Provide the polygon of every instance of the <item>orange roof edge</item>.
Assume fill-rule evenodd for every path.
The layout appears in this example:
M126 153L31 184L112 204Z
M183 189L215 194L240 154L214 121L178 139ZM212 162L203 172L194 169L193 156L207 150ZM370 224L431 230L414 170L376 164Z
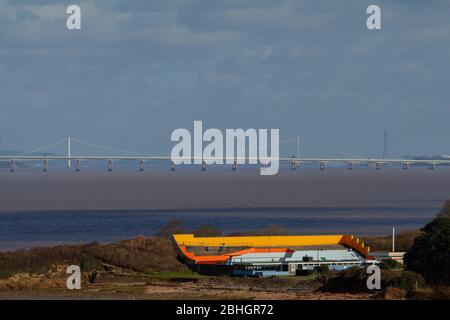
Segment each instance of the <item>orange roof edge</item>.
M329 245L341 244L351 248L367 258L370 252L370 247L352 235L320 235L298 236L253 236L231 237L196 237L192 234L174 234L173 238L182 253L189 259L193 261L210 261L225 262L229 257L254 252L294 252L286 246ZM207 246L217 247L230 246L243 247L248 246L249 248L222 255L210 256L197 256L193 253L186 251L186 246Z

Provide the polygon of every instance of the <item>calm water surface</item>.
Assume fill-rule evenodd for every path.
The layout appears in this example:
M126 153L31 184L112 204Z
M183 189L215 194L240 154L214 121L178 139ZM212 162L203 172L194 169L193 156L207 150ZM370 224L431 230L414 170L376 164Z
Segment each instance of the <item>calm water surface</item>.
M35 171L10 173L0 172L0 250L24 248L40 245L51 245L67 243L110 242L142 235L152 235L171 219L180 219L191 229L203 224L213 225L227 232L235 232L258 229L273 224L284 226L299 234L348 233L359 235L388 235L393 225L399 230L416 229L421 227L432 219L446 199L450 199L450 169L442 168L432 171L420 168L413 168L409 170L389 169L378 171L367 169L354 170L334 169L322 171L310 169L294 172L284 171L274 177L261 177L256 170L194 172L190 170L180 170L176 172L157 170L142 172L125 171L105 172L50 172L46 174Z

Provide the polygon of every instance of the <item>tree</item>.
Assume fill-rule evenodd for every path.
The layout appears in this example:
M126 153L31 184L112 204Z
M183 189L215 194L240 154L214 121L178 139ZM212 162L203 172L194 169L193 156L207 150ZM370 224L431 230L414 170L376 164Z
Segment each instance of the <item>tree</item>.
M209 237L222 236L223 234L221 230L214 226L212 225L204 224L199 226L198 226L194 232L194 235L200 237Z
M448 200L444 205L439 214L438 217L447 218L449 218L450 220L450 200Z
M405 255L404 260L407 269L420 273L425 279L425 280L435 284L450 284L450 201L447 201L437 217L420 230L424 233L416 238L412 247Z
M189 233L183 222L180 220L174 219L172 220L171 220L160 229L156 234L156 236L162 238L167 239L171 239L172 235L175 234Z
M282 235L286 235L290 234L290 230L288 228L274 224L270 224L265 227L264 228L257 231L256 230L256 234L261 235L266 235L275 236Z

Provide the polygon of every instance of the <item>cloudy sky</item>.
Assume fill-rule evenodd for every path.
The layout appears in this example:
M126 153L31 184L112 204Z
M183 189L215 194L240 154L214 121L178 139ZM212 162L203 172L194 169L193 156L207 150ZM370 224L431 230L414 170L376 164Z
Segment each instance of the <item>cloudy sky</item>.
M420 154L450 154L450 18L450 2L442 0L363 1L359 0L310 1L292 0L98 0L93 1L39 0L0 0L0 128L3 148L29 150L69 136L116 148L156 154L170 154L170 132L179 127L191 128L194 120L203 120L205 127L230 128L280 128L281 140L301 135L303 153L308 156L339 156L334 149L365 156L381 156L383 147L383 130L389 130L389 155ZM379 4L382 10L382 31L369 31L366 27L366 9L369 4ZM82 11L82 31L66 30L66 7L71 4L79 4ZM281 146L281 152L288 156L296 151L296 142L289 142Z

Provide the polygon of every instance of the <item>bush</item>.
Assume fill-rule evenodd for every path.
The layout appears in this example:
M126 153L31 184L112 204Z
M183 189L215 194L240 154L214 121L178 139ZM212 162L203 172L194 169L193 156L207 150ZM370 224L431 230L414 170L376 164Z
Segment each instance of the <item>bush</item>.
M450 300L450 287L446 286L437 286L435 287L428 287L421 289L419 289L411 294L410 297L411 299L424 300Z
M395 244L397 251L407 251L412 247L414 243L414 239L421 235L423 233L419 230L411 230L405 231L400 233L396 235ZM361 239L371 247L372 251L392 251L392 237L390 234L389 236L375 237L366 237Z
M325 283L332 275L332 274L329 269L328 265L320 265L317 269L316 267L317 278L320 282Z
M395 260L383 260L379 265L380 268L383 269L393 269L400 268L401 266L401 264Z
M153 238L139 237L134 239L122 241L120 242L96 247L89 250L88 253L105 263L121 267L130 269L135 271L148 273L166 271L173 271L175 272L187 270L187 268L177 260L177 253L171 241L165 239Z
M160 229L156 234L157 237L165 239L171 239L173 234L178 234L189 233L188 229L187 228L181 220L173 219L175 220L171 220Z
M81 260L80 264L80 268L81 272L89 272L93 270L97 270L101 268L102 264L102 261L88 254L82 253L80 256L80 260Z
M53 269L58 265L65 265L74 264L79 265L83 272L90 272L103 269L103 264L109 264L128 269L140 272L150 272L171 271L176 272L188 270L186 267L176 259L177 253L171 241L165 239L140 237L135 239L127 240L116 243L103 245L96 243L84 245L60 246L45 248L35 248L28 250L22 250L0 253L0 278L6 278L21 272L39 274L44 274Z
M348 269L341 271L334 277L329 278L326 282L322 287L322 290L326 291L337 292L363 292L368 290L366 284L367 276L364 269L357 267L353 267Z
M433 299L436 300L450 300L450 287L449 287L438 286L433 289Z
M328 265L320 265L316 270L318 274L324 274L328 273L329 269Z
M281 226L273 224L269 225L268 225L264 228L255 232L258 235L270 235L274 236L283 235L287 235L291 234L291 232L288 228Z
M429 283L450 285L450 201L447 201L440 213L436 218L422 229L424 233L415 239L414 244L404 257L404 261L407 269L420 273Z
M0 278L6 278L16 273L25 272L23 273L42 274L48 272L57 264L74 264L80 261L80 257L83 246L58 246L51 248L41 248L39 247L28 250L19 250L12 252L8 252L0 253Z
M409 294L419 288L423 288L425 285L425 281L421 275L417 273L411 271L387 270L383 270L382 273L381 280L382 288L386 288L391 287L399 288L405 290L405 292Z
M223 234L223 232L215 226L204 224L205 225L201 225L195 229L194 234L195 236L202 237L209 237L222 236Z
M407 293L406 291L400 288L391 287L387 287L384 294L384 298L387 300L398 300L403 299L406 297Z
M95 271L91 272L88 275L88 279L89 283L93 284L94 283L97 281L98 273Z
M322 287L322 290L334 292L351 292L356 293L369 291L366 284L368 275L366 273L366 269L362 269L357 267L354 267L340 272L334 277L329 278ZM416 288L422 288L426 285L424 279L418 274L410 271L394 270L381 270L381 289L386 291L388 287L402 289L406 294L410 294L416 290Z

